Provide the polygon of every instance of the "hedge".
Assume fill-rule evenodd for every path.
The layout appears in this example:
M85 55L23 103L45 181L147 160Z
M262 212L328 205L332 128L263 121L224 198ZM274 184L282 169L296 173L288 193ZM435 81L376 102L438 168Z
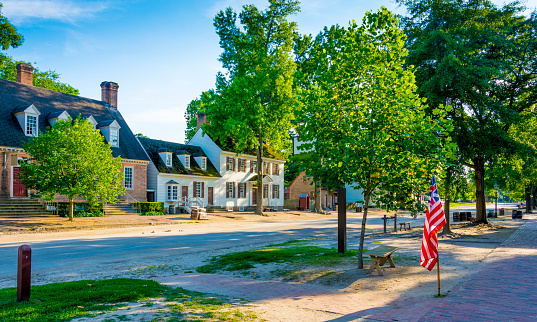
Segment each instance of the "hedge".
M91 204L87 202L74 202L74 217L99 217L104 216L103 211L103 203L99 203ZM58 202L58 212L59 216L63 217L67 217L69 214L69 202Z
M136 209L138 209L142 216L143 215L147 215L147 213L164 212L164 203L162 202L138 202L140 203L136 203Z

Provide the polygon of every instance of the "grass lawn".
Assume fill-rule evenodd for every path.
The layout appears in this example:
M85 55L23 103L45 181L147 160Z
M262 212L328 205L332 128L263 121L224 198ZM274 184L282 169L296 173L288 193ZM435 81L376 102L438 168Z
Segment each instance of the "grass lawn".
M236 271L245 275L250 274L256 278L256 273L248 273L252 269L264 264L279 263L284 264L286 268L277 268L270 272L274 277L283 277L284 280L293 281L306 281L321 277L326 277L338 274L330 268L343 264L355 262L358 254L358 249L347 249L346 254L339 254L336 249L307 245L312 240L304 239L298 239L279 244L273 244L261 249L233 253L212 257L208 264L198 267L196 270L201 273L216 273L224 271Z
M89 280L33 286L30 300L26 302L16 302L16 288L0 289L0 321L67 321L77 317L96 316L122 309L127 308L129 303L145 301L144 306L151 307L155 299L164 305L167 310L158 310L153 317L157 320L206 321L220 320L233 321L247 321L257 318L253 313L238 308L237 303L231 304L225 300L217 298L209 294L189 291L179 288L174 289L150 280L128 279L111 279L97 281ZM137 320L136 316L131 319L122 311L122 315L114 317L121 320ZM113 321L117 319L106 319Z

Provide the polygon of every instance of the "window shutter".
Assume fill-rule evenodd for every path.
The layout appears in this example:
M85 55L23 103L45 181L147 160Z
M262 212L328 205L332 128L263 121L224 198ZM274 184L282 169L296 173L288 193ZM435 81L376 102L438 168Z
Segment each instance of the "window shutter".
M236 171L236 158L233 158L233 171Z
M226 198L229 198L229 182L226 182Z
M273 184L272 195L272 199L275 199L276 190L276 186L274 185Z
M196 183L194 180L193 185L193 197L198 197L197 194L196 187Z
M229 171L230 170L229 167L229 157L226 157L226 170Z
M201 185L201 198L204 198L204 182L202 182Z
M253 173L253 162L254 161L250 160L250 172Z
M242 161L239 157L238 162L238 170L240 173L241 169L241 165Z
M233 182L233 198L236 198L236 194L237 196L236 192L237 188L236 190L236 184L237 183Z

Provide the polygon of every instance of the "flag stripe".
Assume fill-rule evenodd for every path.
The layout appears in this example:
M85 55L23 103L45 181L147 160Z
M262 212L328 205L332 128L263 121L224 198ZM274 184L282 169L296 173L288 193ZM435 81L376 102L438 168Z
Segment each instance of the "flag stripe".
M422 241L422 246L420 260L421 265L429 270L433 269L437 262L438 256L438 246L437 233L446 223L445 215L437 188L436 179L434 175L433 175L429 194L430 196L426 214L426 220L424 226L424 231Z

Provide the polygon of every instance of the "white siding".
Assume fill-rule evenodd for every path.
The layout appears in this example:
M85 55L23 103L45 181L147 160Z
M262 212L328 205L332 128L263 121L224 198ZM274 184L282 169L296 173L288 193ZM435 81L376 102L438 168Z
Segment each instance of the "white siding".
M220 168L220 156L222 151L212 140L209 136L204 134L200 128L193 137L187 144L193 146L198 146L202 148L204 152L217 170Z

